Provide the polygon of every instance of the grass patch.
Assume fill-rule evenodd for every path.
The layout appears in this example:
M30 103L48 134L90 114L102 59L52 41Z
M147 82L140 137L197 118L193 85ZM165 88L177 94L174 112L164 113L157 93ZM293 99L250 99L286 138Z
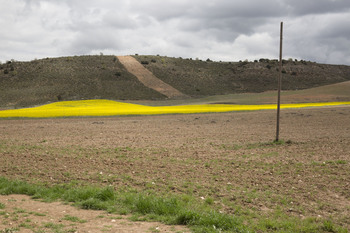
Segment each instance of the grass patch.
M335 224L332 220L313 218L302 219L288 215L281 210L275 210L267 215L261 216L254 210L246 209L238 209L234 202L225 204L232 204L236 210L234 215L225 214L217 210L214 197L208 197L202 201L200 201L189 195L167 195L159 196L152 192L139 192L135 190L121 190L117 191L110 187L84 186L71 183L52 186L46 186L34 184L30 184L22 181L10 180L0 176L0 195L19 194L31 195L33 197L48 201L55 201L60 200L71 203L84 209L103 210L113 213L131 214L134 221L159 221L168 224L186 225L196 232L311 232L349 232ZM243 197L248 203L258 199L262 199L266 196L270 196L273 194L252 191L242 193ZM83 220L73 216L67 215L61 220L83 223ZM57 232L62 231L63 225L47 225L42 226ZM282 200L276 199L276 203L280 205L287 205L291 200ZM23 213L23 210L17 208L17 213Z
M11 228L6 228L2 230L0 230L0 233L12 233L20 231L19 230L19 228L18 227L15 227Z
M203 201L197 200L191 196L187 195L167 195L159 196L151 192L139 192L131 190L121 190L117 191L110 187L84 186L71 183L52 186L48 186L38 185L16 180L12 181L0 176L0 195L21 194L29 195L35 198L50 201L55 201L60 200L68 202L85 209L100 210L116 213L121 210L126 214L132 214L132 219L140 221L159 221L168 224L187 225L195 232L311 232L349 232L338 226L331 220L327 220L315 218L310 218L302 219L285 214L282 210L275 210L271 213L261 217L256 216L254 210L249 214L250 209L244 210L236 210L235 215L231 215L219 212L216 208L214 198L208 197ZM254 192L244 192L244 197L249 203L249 200L261 199L265 195ZM48 224L43 225L43 227L57 232L61 230L64 226L60 224L52 225ZM82 223L86 221L73 216L67 215L61 220ZM16 213L25 213L20 209L16 209ZM261 146L274 146L274 144L263 145L259 144ZM289 203L290 199L284 202ZM271 196L267 192L266 196ZM4 204L2 208L6 208Z
M254 211L241 209L236 211L234 215L231 215L220 212L216 209L215 202L212 197L207 197L204 201L200 201L188 195L177 196L173 195L158 196L152 192L139 192L135 190L123 190L117 191L110 187L84 186L79 186L74 183L51 186L45 186L27 183L20 181L12 181L0 176L0 195L17 194L24 194L49 201L55 201L60 200L68 202L85 209L102 210L115 213L123 209L123 213L132 215L131 219L135 221L159 221L168 224L181 225L185 225L191 228L195 232L307 232L347 232L346 230L338 226L330 220L324 220L316 218L309 218L302 220L299 218L288 215L281 210L275 210L271 213L267 215L258 217ZM64 225L47 223L42 226L45 228L57 232L61 231ZM83 223L86 221L73 216L66 215L62 220L78 223ZM246 198L250 198L250 194L246 193ZM256 199L256 195L251 197Z
M280 141L263 142L247 144L246 147L247 149L251 149L264 148L273 147L281 145L289 145L293 143L291 140L283 141L285 140L278 140Z
M221 213L207 206L213 201L209 200L207 204L201 204L191 199L184 200L180 197L175 196L163 197L159 197L151 193L141 193L130 191L122 191L118 192L109 187L78 186L70 184L60 185L49 187L31 184L21 181L11 181L0 176L0 195L19 194L24 194L49 201L61 200L70 202L85 209L104 210L111 212L115 212L120 207L135 216L144 216L144 220L160 221L169 224L175 224L186 225L190 227L196 232L218 232L222 231L239 232L248 232L247 228L239 218ZM54 230L62 229L62 225L53 225L48 223L43 226ZM78 220L71 216L66 216L69 221Z
M72 221L70 222L81 223L85 223L88 221L79 218L75 216L68 215L64 215L66 216L61 220Z
M54 231L58 231L63 229L64 227L64 225L62 224L49 223L45 223L44 225L43 223L43 227L54 230Z

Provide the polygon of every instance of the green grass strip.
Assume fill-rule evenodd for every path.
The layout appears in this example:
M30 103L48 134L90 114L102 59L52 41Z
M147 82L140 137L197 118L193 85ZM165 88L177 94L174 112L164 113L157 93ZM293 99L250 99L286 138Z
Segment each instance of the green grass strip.
M233 216L221 213L195 201L174 196L164 197L160 197L150 193L142 193L130 191L126 192L122 191L118 192L111 187L77 186L73 184L66 184L49 187L38 185L16 180L12 181L0 176L0 195L21 194L29 195L36 199L41 199L45 201L66 201L71 203L84 209L101 210L118 213L122 209L124 214L130 213L136 215L141 215L151 220L160 221L167 224L189 226L195 232L249 232L240 219Z

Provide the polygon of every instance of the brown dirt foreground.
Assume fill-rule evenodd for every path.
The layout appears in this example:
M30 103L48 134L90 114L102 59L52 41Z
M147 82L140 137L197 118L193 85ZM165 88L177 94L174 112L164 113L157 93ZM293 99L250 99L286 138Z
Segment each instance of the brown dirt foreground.
M281 145L271 144L275 133L275 111L238 112L217 114L172 115L98 118L22 120L0 120L1 140L0 155L0 175L12 179L16 178L32 182L61 183L73 181L109 185L119 188L132 188L138 190L153 190L164 196L166 193L187 194L206 201L222 211L245 217L247 225L253 225L263 217L278 220L277 212L284 219L291 216L300 219L310 218L322 221L329 219L347 230L350 226L350 106L336 107L283 110L281 114L281 138L288 142ZM105 213L105 218L96 220L76 226L78 232L85 232L84 224L90 224L98 229L108 230L106 226L120 227L115 232L148 232L153 227L159 226L161 232L173 228L153 223L130 223L123 219L112 223ZM33 203L33 209L47 209L43 205L53 205L44 222L61 219L63 211L77 211L72 214L84 220L100 213L73 209L56 203L50 204L31 202L25 197L21 197L10 208L16 207L27 210L26 203ZM1 197L1 202L8 206L12 197ZM132 227L139 227L137 231Z

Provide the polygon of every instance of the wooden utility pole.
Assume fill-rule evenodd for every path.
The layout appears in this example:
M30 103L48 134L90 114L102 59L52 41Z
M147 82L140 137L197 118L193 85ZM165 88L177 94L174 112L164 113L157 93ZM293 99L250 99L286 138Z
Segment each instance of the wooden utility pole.
M279 140L280 122L280 98L282 82L282 49L283 31L283 22L281 22L280 27L280 46L279 63L279 68L278 85L278 93L277 110L277 118L276 133L276 137L275 141L278 142Z

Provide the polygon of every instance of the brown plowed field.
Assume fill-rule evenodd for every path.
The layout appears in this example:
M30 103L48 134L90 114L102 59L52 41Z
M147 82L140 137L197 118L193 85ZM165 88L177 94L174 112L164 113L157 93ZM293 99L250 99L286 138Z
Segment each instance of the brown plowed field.
M301 219L310 217L324 220L331 219L337 224L350 229L350 107L335 107L283 110L281 114L281 138L287 142L281 145L268 143L273 141L275 132L275 111L238 112L214 114L175 115L97 118L22 120L0 120L1 147L0 152L0 175L10 178L16 178L33 182L63 183L73 180L110 185L116 188L131 187L141 190L153 189L161 194L172 192L191 195L197 198L213 198L215 206L225 212L244 215L244 210L253 212L262 216L271 216L277 209L288 216L294 216ZM84 212L79 218L84 219Z

